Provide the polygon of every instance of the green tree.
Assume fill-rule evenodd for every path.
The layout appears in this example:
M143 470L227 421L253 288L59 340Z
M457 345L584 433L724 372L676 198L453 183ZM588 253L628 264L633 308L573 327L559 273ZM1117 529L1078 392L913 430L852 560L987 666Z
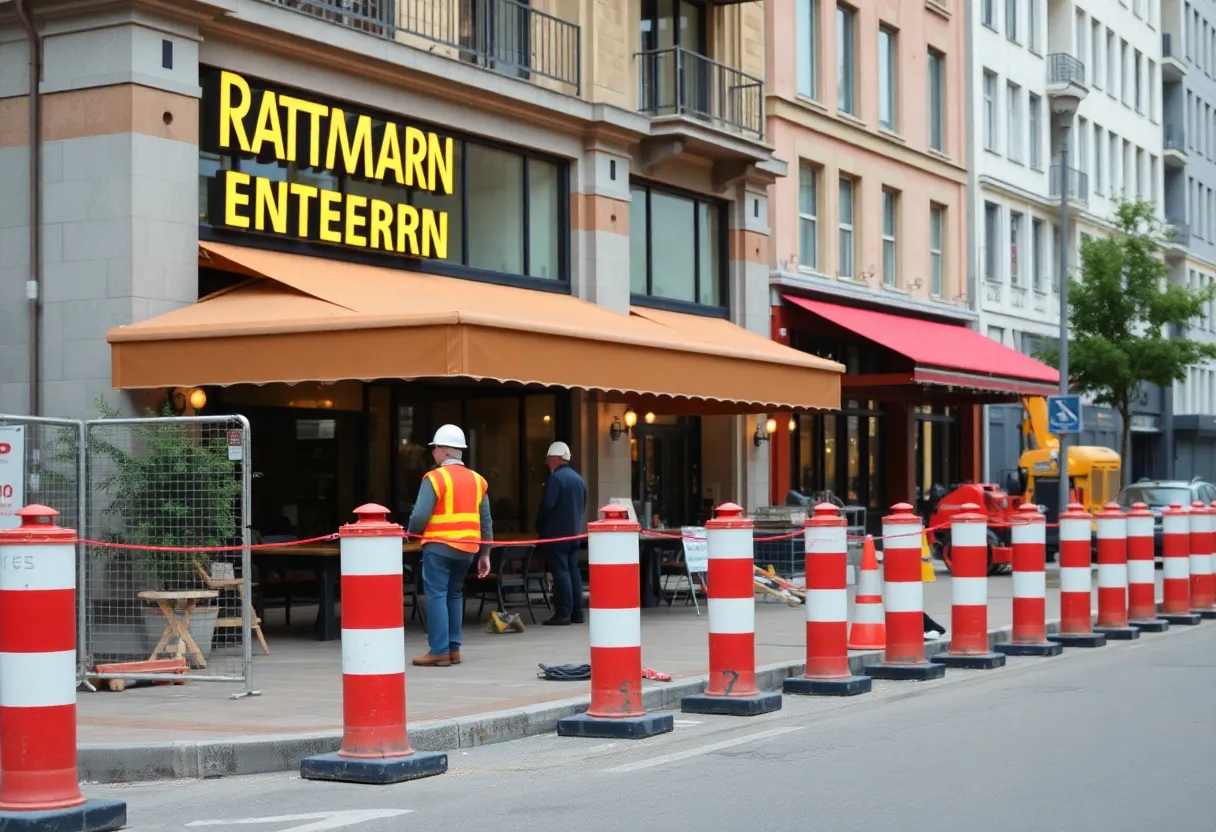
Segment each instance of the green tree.
M1174 381L1185 380L1187 369L1205 359L1216 358L1216 346L1180 336L1183 329L1190 321L1203 318L1203 305L1213 297L1213 286L1202 292L1169 282L1169 270L1160 253L1160 243L1163 233L1156 220L1154 204L1144 201L1120 201L1114 214L1115 230L1109 237L1084 239L1080 251L1080 274L1069 277L1069 318L1071 329L1069 372L1072 390L1092 396L1095 403L1111 407L1122 416L1121 454L1125 481L1129 474L1131 407L1143 382L1170 390ZM1058 345L1042 351L1040 358L1059 368Z

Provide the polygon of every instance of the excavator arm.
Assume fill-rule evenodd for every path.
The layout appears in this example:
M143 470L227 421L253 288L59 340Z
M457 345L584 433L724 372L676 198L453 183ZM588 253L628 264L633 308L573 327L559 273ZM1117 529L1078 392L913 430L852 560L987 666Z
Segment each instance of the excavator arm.
M1022 424L1023 434L1032 439L1036 449L1044 449L1059 448L1058 438L1048 430L1047 401L1045 397L1023 397L1021 401L1024 413Z

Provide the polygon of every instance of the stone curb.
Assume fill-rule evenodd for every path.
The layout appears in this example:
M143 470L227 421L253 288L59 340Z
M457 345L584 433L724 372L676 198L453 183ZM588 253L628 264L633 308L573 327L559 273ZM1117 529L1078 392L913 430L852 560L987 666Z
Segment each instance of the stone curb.
M80 744L77 763L82 783L121 783L247 775L297 770L302 757L339 750L341 731L315 733L243 736L232 739L145 743L114 743ZM587 695L504 710L448 719L413 723L408 727L411 744L418 751L453 751L555 732L558 720L584 712L591 701ZM644 688L643 706L650 711L678 710L682 697L703 692L708 685L708 674ZM804 673L805 662L786 662L757 667L757 684L763 690L781 690L784 679ZM880 657L883 651L860 651L849 654L849 666L855 674ZM924 644L927 659L947 650L951 641L947 638ZM989 630L989 646L1011 639L1011 626ZM1058 633L1058 620L1047 621L1047 633Z

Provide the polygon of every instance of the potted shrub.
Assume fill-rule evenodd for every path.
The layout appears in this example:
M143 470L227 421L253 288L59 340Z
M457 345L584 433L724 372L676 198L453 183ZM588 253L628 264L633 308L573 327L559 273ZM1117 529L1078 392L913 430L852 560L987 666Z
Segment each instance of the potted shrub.
M198 423L174 420L121 425L121 443L100 429L90 433L90 465L103 468L95 481L107 504L101 513L114 521L104 539L123 544L192 548L238 545L242 485L236 462L229 460L226 438L222 435L208 436ZM209 553L110 549L110 559L129 556L133 584L132 601L141 590L175 591L205 588L195 564L208 571L215 555ZM199 601L191 613L189 632L205 657L210 653L219 609L216 601ZM148 655L154 649L167 622L154 601L142 602L143 631ZM97 404L105 419L119 417L102 399ZM149 417L174 415L168 403L160 414L149 410Z

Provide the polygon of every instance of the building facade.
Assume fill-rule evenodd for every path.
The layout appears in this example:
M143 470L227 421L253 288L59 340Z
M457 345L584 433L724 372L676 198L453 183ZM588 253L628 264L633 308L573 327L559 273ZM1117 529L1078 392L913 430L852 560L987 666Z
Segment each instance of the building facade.
M798 417L773 446L773 502L794 490L806 495L830 495L866 509L872 522L893 502L924 500L934 487L980 478L980 403L1015 400L1019 390L1049 390L1055 372L1006 348L995 348L975 332L967 265L968 163L972 139L967 133L967 10L960 3L919 0L850 3L833 0L772 0L765 4L768 30L769 134L779 156L789 161L789 175L771 185L773 332L777 341L845 363L842 413Z
M703 522L707 506L730 499L752 508L768 503L767 415L839 407L839 365L770 342L768 186L787 172L766 131L764 11L756 2L512 0L190 0L175 4L124 0L85 5L47 1L0 4L0 171L9 185L0 212L0 412L86 418L99 395L129 413L181 403L186 412L246 414L253 424L255 525L288 523L301 534L331 529L366 499L408 512L436 425L456 421L470 434L470 461L490 478L498 528L529 531L543 480L543 452L552 439L566 439L591 488L592 509L614 498L629 498L647 526ZM29 185L34 164L40 216L31 217Z
M1075 268L1082 239L1107 233L1116 201L1121 197L1153 200L1164 219L1167 157L1163 159L1162 12L1157 0L977 0L969 23L973 57L968 79L973 105L969 139L974 142L974 232L969 264L976 277L980 330L994 340L1031 356L1060 336L1060 246L1065 246L1070 270ZM1137 404L1130 469L1134 477L1163 475L1167 457L1162 395L1148 389ZM987 408L986 478L999 480L1015 468L1025 444L1020 405ZM1113 410L1086 404L1080 443L1119 448L1120 418ZM1059 205L1062 185L1067 188L1070 206L1068 227L1061 230ZM1069 120L1053 114L1066 99L1079 103ZM1066 139L1070 150L1067 170L1062 170L1059 150Z
M1164 191L1166 219L1173 233L1166 250L1171 282L1200 291L1216 282L1216 119L1212 116L1216 103L1216 4L1208 0L1162 0L1162 85L1165 175ZM1174 443L1171 475L1187 479L1199 475L1209 480L1216 476L1216 362L1190 368L1186 379L1174 385L1167 404L1171 409ZM1204 318L1193 322L1185 328L1185 336L1210 343L1216 341L1216 304L1209 305Z

